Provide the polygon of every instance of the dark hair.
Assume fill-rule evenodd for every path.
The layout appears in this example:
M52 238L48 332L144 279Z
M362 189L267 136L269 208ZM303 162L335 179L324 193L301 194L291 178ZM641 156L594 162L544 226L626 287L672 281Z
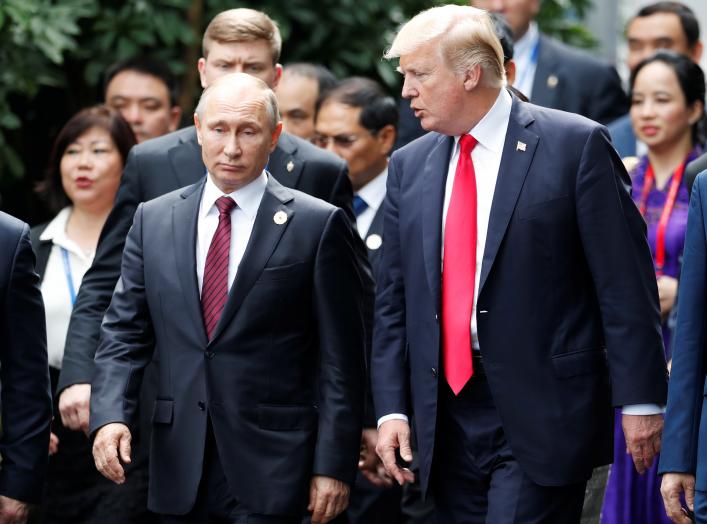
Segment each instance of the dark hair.
M504 17L497 13L490 13L491 18L495 28L496 33L500 41L504 56L504 64L513 58L514 54L514 42L511 29Z
M381 86L376 81L362 77L351 77L344 80L324 98L319 98L318 109L326 102L333 101L355 108L361 108L359 120L360 125L374 134L387 125L391 125L397 129L398 119L398 109L395 100L385 92Z
M284 65L282 70L289 74L312 79L316 81L318 85L318 98L320 99L324 97L333 89L337 86L339 82L333 73L329 69L322 65L318 64L303 62L297 62Z
M164 83L167 89L171 106L176 106L178 102L178 89L175 77L167 65L152 59L144 57L133 57L128 59L115 63L108 68L104 74L103 87L104 99L107 92L108 86L112 79L120 73L126 71L133 71L154 77Z
M700 66L685 55L671 51L659 50L639 63L631 74L630 81L629 97L633 99L633 91L636 78L644 67L655 62L663 63L671 68L675 74L686 101L686 106L691 106L698 101L702 103L702 116L692 127L692 133L693 143L704 144L705 140L705 76Z
M45 176L43 180L37 184L36 190L47 202L52 210L56 212L71 203L62 186L60 163L67 148L89 129L96 127L103 129L109 133L122 158L123 165L132 146L136 144L135 136L129 124L122 117L119 112L104 105L98 105L80 110L63 127L56 138L51 151Z
M678 16L689 47L692 48L698 42L700 35L699 23L693 11L687 6L681 2L669 1L661 1L646 6L639 10L635 18L652 16L656 14L669 13L674 14Z

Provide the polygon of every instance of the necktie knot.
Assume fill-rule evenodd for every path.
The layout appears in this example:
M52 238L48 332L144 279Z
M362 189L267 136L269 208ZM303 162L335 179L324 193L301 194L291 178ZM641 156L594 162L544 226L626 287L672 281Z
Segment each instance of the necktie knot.
M355 216L358 217L362 213L369 207L367 203L363 198L358 195L354 195L353 200L353 205Z
M469 134L465 134L460 137L460 142L461 154L470 154L478 143L478 142L474 137Z
M236 205L236 202L230 197L226 196L222 196L215 201L215 204L219 211L219 215L228 215L233 209Z

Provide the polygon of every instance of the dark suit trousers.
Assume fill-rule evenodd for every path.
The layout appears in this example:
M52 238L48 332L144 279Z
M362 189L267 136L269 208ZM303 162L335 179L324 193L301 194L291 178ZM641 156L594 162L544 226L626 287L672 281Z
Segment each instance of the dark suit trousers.
M288 517L280 517L249 514L246 507L233 497L221 464L210 418L208 424L204 455L204 462L202 474L195 503L191 511L185 515L162 515L162 524L299 524L299 519Z
M481 374L474 376L456 398L446 384L440 384L437 430L437 443L433 461L432 486L437 512L437 520L446 524L562 524L579 523L586 483L559 487L546 487L535 484L526 476L513 456L486 380Z

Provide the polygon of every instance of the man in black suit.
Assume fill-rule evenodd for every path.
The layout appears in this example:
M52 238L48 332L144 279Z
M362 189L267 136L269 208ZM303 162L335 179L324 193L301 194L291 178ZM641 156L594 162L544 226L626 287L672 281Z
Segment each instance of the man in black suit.
M88 425L88 409L93 371L93 358L98 342L101 322L119 276L121 257L126 236L138 204L198 181L206 173L194 127L189 127L136 146L129 155L114 208L103 229L93 264L84 277L72 314L58 389L61 393L59 404L63 423L69 428L86 430ZM278 83L282 70L279 62L281 38L276 24L264 13L248 9L232 9L219 14L209 24L203 38L203 56L198 63L202 86L207 87L217 78L229 72L244 72L260 78L272 87ZM268 171L284 186L297 189L350 211L352 194L344 162L293 136L283 133L269 160Z
M315 122L314 143L338 155L347 162L349 175L355 193L353 205L358 233L365 242L374 277L380 269L381 254L383 250L383 204L387 174L388 157L396 138L396 128L398 113L395 100L386 94L378 83L367 78L355 77L344 80L321 99ZM362 437L362 448L359 466L361 471L356 480L347 514L350 524L392 523L399 520L400 510L400 487L394 485L391 478L385 471L375 452L377 432L372 400L369 393Z
M568 46L540 32L534 20L540 9L540 0L471 0L473 6L502 14L512 29L515 40L515 60L517 71L514 86L528 97L532 103L546 107L577 113L604 124L611 122L628 111L628 100L622 88L620 79L614 67L598 60L585 52Z
M0 440L0 524L24 524L28 517L28 503L38 503L42 492L48 456L49 430L52 413L46 343L44 308L37 276L34 270L35 259L31 248L28 225L4 213L0 212L0 313L0 366L2 433Z
M194 118L207 174L200 182L140 205L125 244L120 281L103 323L91 403L90 432L95 435L94 455L99 472L119 483L125 479L121 464L130 461L130 434L143 370L151 360L157 361L158 385L150 463L149 509L166 515L165 522L298 523L307 507L315 524L323 524L345 509L358 458L363 400L364 286L354 253L355 233L343 210L298 191L285 188L264 170L270 153L275 149L282 126L274 93L260 80L239 72L219 79L203 93Z
M526 103L512 97L504 87L503 54L488 14L472 7L450 5L423 11L401 28L386 56L399 58L404 81L402 90L428 134L395 152L389 163L384 222L385 249L378 281L371 379L379 428L378 451L389 472L401 483L412 480L411 473L396 465L396 448L404 460L411 460L409 414L415 414L422 489L433 492L439 522L579 523L586 482L595 466L612 461L614 406L622 408L627 447L639 472L644 472L659 449L666 381L656 281L643 220L630 199L630 179L609 141L606 129L587 118Z

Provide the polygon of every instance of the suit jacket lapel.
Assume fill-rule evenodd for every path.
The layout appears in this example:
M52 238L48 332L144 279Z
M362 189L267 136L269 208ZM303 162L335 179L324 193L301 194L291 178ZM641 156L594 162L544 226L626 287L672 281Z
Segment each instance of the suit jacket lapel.
M298 186L304 163L301 159L295 159L295 154L297 150L297 145L290 135L282 133L279 139L277 146L270 156L268 164L268 170L281 185L291 188L297 188Z
M192 126L193 134L181 136L180 143L173 147L168 151L168 155L172 168L181 187L193 184L207 172L202 160L201 150L196 137L196 130Z
M199 291L196 272L196 245L198 213L206 177L204 176L202 181L185 189L181 196L183 198L173 206L172 235L176 261L183 292L187 315L194 322L195 331L201 343L206 344L207 338L203 321Z
M437 143L430 153L425 164L423 173L421 201L422 205L422 234L424 260L429 287L435 302L435 308L439 314L441 303L441 241L442 219L446 180L449 167L449 162L454 138L440 135Z
M483 291L484 284L492 267L515 207L538 144L539 136L526 129L534 120L524 103L514 98L500 165L491 208L487 235L482 264L479 288L479 292Z
M270 176L256 216L252 232L243 257L240 264L227 301L210 343L214 342L236 314L247 295L262 272L294 214L293 210L285 204L293 199L293 194ZM275 223L274 216L279 210L287 214L287 220L282 224Z

